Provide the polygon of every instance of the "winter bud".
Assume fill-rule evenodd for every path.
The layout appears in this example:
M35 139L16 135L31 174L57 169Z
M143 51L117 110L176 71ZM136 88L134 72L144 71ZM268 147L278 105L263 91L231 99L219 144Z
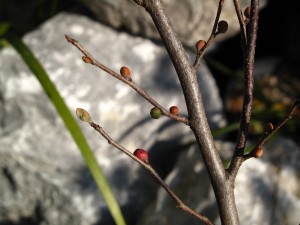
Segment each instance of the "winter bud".
M90 58L86 56L82 56L82 60L86 63L87 63L91 64L92 62L91 58Z
M274 129L274 125L271 123L267 123L267 129L268 131L272 131Z
M255 158L259 158L262 157L263 153L263 149L260 147L257 148L253 150L253 155Z
M131 72L129 68L124 66L122 68L121 66L120 73L120 74L125 78L129 80L131 80Z
M170 107L169 111L171 112L169 113L176 114L176 116L179 112L179 110L177 106L173 106L171 107Z
M247 18L245 19L250 19L251 9L249 6L244 10L244 16Z
M155 107L151 109L150 114L153 119L157 119L160 118L161 114L161 112L159 108Z
M228 28L228 23L226 21L222 20L220 21L219 21L218 25L218 29L217 33L219 34L222 33L226 33L226 32Z
M200 40L196 43L195 48L196 46L196 51L199 52L201 51L206 44L206 41L202 40Z
M134 151L134 155L139 159L147 163L148 163L148 152L143 149L137 149Z
M92 121L92 120L88 112L85 110L81 108L77 108L76 110L76 114L79 119L85 122L91 123Z

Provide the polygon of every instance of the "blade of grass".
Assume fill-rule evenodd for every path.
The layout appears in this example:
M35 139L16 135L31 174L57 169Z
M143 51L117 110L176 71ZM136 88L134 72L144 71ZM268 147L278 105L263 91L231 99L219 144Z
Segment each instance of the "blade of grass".
M16 35L12 33L8 33L5 37L7 40L16 50L21 56L27 65L30 69L35 75L39 81L45 92L48 96L55 107L57 111L63 120L65 125L73 138L75 142L80 150L89 170L93 177L98 187L101 192L104 199L117 225L126 225L125 221L118 204L109 186L99 165L78 125L73 116L60 95L55 86L50 79L48 75L38 60L31 51L21 39Z
M239 127L239 123L233 123L231 124L230 124L222 128L217 129L212 131L212 134L214 137L218 137L226 134L232 131L236 131L235 130L237 131Z

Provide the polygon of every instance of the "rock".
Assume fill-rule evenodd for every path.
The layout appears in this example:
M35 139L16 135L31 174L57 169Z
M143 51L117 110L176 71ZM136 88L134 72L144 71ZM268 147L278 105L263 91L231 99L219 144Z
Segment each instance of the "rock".
M172 162L165 162L161 165L158 160L165 160L164 149L169 151L190 140L191 133L187 126L163 118L151 120L149 113L152 106L131 89L93 66L85 64L81 58L82 54L64 39L65 33L80 41L82 45L104 64L118 72L121 66L127 65L131 70L133 80L166 108L176 104L182 113L187 114L181 89L173 68L165 50L151 41L129 35L123 32L117 32L83 16L61 13L45 23L37 30L25 35L24 40L45 68L75 117L75 109L79 107L88 110L95 122L100 124L111 136L131 151L141 147L150 151L150 160L162 174L166 175L172 166ZM60 118L35 77L29 70L20 57L12 48L6 48L0 52L1 71L0 100L0 165L1 171L0 188L0 222L21 222L25 219L44 224L113 224L110 214L89 173L78 150ZM128 224L134 224L137 216L155 195L158 187L153 179L138 165L110 145L85 123L77 119L107 178L127 219ZM224 124L222 105L215 82L207 68L203 62L198 77L211 126L216 127ZM153 156L152 152L160 152L162 155Z
M185 1L177 0L163 0L164 4L173 24L181 39L186 45L194 46L197 41L201 39L207 40L211 33L218 7L219 0L210 1L212 0L189 0ZM117 29L124 28L130 32L150 38L159 39L159 36L150 16L146 11L131 0L119 0L115 1L103 0L78 0L92 11L98 21ZM225 20L229 23L229 28L226 34L219 35L217 39L219 40L230 37L239 31L239 27L233 4L231 1L224 1L223 10L221 16L221 20ZM246 1L241 1L242 9L244 9L248 6ZM261 5L264 6L267 1L261 1Z
M270 224L283 225L291 225L299 223L300 200L299 192L300 176L299 160L300 155L299 146L289 139L285 138L279 138L266 145L263 158L259 159L251 159L245 162L240 169L236 179L236 183L235 196L241 224L249 225L256 224L266 225ZM166 179L169 186L182 198L185 203L193 209L206 215L217 224L220 224L216 207L214 194L211 186L199 151L196 146L192 146L180 155L177 163L172 171ZM174 224L178 225L185 224L199 224L199 221L191 217L177 208L172 200L161 187L158 196L150 205L141 218L138 224L144 225L165 224ZM233 144L221 142L217 142L217 147L222 150L221 155L227 155L234 148Z

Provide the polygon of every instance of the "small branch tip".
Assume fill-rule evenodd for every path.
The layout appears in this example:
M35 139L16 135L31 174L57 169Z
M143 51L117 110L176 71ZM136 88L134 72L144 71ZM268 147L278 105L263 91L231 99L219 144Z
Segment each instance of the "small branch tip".
M67 41L73 44L78 42L78 41L70 37L69 35L65 34L65 37Z

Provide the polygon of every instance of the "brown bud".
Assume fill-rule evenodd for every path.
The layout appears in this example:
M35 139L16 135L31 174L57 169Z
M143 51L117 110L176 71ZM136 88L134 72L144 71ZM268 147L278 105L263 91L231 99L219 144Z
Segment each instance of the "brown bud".
M262 157L263 153L263 149L260 147L257 148L253 150L253 155L255 158L259 158Z
M171 107L170 107L169 111L171 112L169 113L176 114L176 116L179 112L179 110L177 106L173 106Z
M120 74L125 78L129 80L131 80L131 72L129 68L124 66L122 68L121 66L120 73Z
M267 129L268 131L272 131L274 129L274 125L271 123L267 123Z
M250 19L251 9L249 6L244 10L244 16L247 18L245 19Z
M77 108L76 110L76 114L79 119L85 122L91 123L92 121L92 120L88 112L85 110L81 108Z
M90 58L86 56L82 56L82 60L86 63L87 63L91 64L92 62L91 58Z
M218 29L217 33L219 34L222 33L226 33L226 32L228 28L228 23L226 21L222 20L220 21L219 21L218 25Z
M196 44L195 46L198 53L199 52L200 52L206 44L206 41L202 40L199 40Z

